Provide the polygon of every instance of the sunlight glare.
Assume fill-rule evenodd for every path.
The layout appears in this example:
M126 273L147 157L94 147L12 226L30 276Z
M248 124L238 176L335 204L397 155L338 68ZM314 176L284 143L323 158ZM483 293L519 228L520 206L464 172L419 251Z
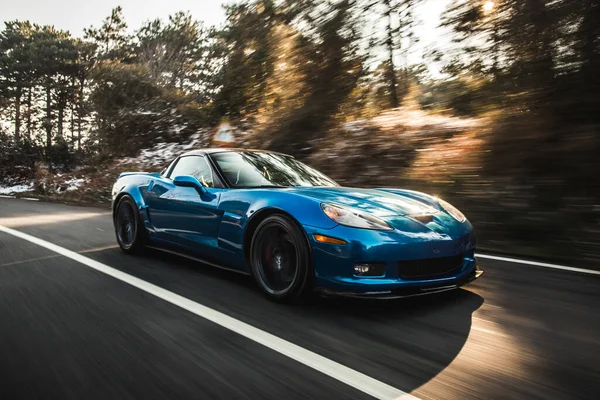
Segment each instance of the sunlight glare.
M0 225L7 227L13 228L29 226L34 226L44 224L50 224L76 221L103 216L111 215L111 212L86 212L82 213L68 213L46 214L37 214L0 218Z

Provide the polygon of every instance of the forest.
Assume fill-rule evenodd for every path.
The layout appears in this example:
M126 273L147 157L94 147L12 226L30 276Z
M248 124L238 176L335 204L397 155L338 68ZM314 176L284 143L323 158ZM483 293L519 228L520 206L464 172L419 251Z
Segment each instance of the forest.
M437 194L463 209L476 227L481 248L584 263L597 262L600 257L600 49L600 5L597 0L426 0L446 3L439 25L448 35L433 46L421 47L416 32L423 16L416 11L421 2L414 0L247 0L226 5L226 22L219 26L207 26L184 11L146 22L141 27L129 27L119 6L79 38L66 31L28 21L5 21L0 36L0 185L34 181L33 191L42 196L52 192L48 185L54 175L88 173L123 168L118 162L158 143L188 143L193 137L197 146L209 146L212 130L220 121L228 120L240 130L240 145L271 149L295 155L347 186L401 186ZM80 198L88 199L108 190L108 177L97 191ZM423 53L418 62L413 62L415 49Z

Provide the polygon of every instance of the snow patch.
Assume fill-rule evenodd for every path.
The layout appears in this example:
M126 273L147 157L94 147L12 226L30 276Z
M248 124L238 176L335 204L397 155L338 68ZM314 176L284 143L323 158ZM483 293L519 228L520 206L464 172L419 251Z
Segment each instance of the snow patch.
M65 191L71 191L78 190L83 184L87 182L87 180L83 178L75 178L67 180L63 184L68 185Z
M22 185L6 186L0 186L0 194L6 195L9 194L19 193L26 192L32 190L33 186L33 184L20 184Z

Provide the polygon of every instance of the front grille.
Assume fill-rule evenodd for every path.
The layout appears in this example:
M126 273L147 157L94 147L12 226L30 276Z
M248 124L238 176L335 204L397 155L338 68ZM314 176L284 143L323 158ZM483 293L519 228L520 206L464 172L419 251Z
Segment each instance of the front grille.
M427 279L443 277L447 275L450 275L460 270L464 261L464 255L459 255L457 256L427 259L404 261L398 262L398 274L400 278L408 280L415 279Z

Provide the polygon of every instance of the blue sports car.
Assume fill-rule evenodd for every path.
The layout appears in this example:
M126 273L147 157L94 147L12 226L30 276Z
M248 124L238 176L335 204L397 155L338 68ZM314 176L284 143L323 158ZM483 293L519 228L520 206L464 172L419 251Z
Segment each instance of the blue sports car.
M287 155L265 151L214 148L187 152L178 157L160 173L122 173L112 188L113 219L118 243L122 250L129 253L150 247L180 254L213 265L252 275L260 287L269 297L279 300L296 299L312 291L355 297L397 298L432 293L454 289L479 277L482 273L475 261L475 237L471 225L460 211L445 201L419 192L399 189L363 189L342 187L325 175Z

